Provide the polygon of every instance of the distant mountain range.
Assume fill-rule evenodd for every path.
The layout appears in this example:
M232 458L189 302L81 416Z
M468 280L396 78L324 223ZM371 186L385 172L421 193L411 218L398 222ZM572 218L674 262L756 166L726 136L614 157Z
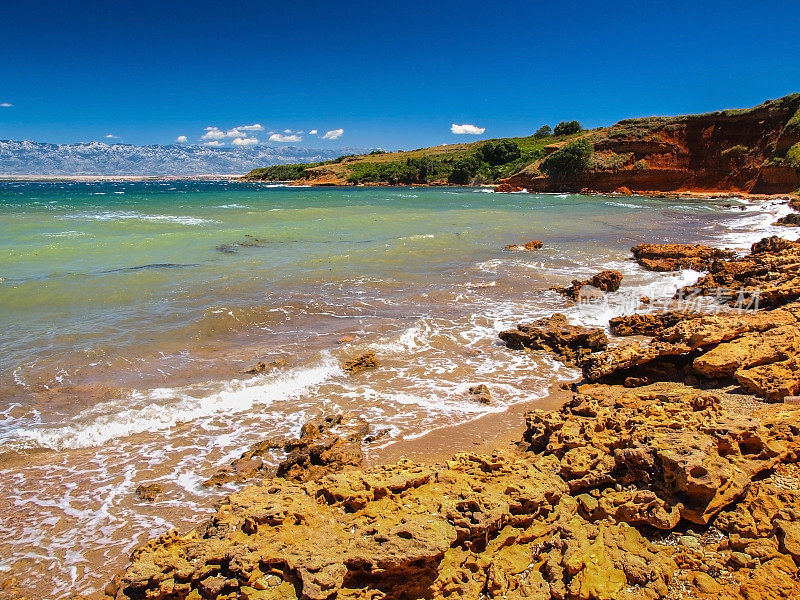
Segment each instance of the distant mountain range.
M279 164L317 162L333 159L345 154L360 153L365 150L350 148L326 149L313 149L294 146L260 146L245 148L216 148L192 145L155 145L141 146L96 142L69 144L53 144L28 141L0 141L0 175L162 175L243 174L255 168Z

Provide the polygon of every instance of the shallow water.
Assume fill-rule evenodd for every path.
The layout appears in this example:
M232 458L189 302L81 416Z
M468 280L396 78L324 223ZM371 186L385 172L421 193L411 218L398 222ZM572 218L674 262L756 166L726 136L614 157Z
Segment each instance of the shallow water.
M199 483L258 439L296 433L304 420L340 411L365 417L379 438L373 448L544 396L552 379L574 373L546 356L510 352L497 343L499 330L562 309L573 321L605 326L609 317L635 308L639 295L665 299L697 273L656 274L644 272L630 260L629 248L638 242L698 241L742 248L770 231L782 204L565 195L496 194L477 189L295 188L231 182L40 183L0 182L0 475L0 573L17 576L32 595L49 598L101 589L136 545L174 525L184 529L211 511L214 501L234 488L206 489ZM623 289L602 305L573 307L547 288L591 275L607 267L624 272ZM381 368L347 376L339 366L343 360L370 349L377 353ZM133 492L138 483L158 481L166 490L153 505L138 502ZM486 382L497 402L487 407L467 399L467 387ZM284 359L288 365L258 377L243 374L257 362ZM542 238L545 248L532 253L507 253L504 245ZM352 344L336 344L343 334L357 338Z

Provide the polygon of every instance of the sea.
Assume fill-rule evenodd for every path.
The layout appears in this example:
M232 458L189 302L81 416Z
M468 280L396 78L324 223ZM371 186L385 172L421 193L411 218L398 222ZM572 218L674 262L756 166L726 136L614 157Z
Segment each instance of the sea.
M12 578L29 596L46 599L101 591L138 545L175 527L184 532L208 517L235 485L207 488L201 482L261 439L296 435L305 421L333 414L354 415L369 422L368 456L393 443L505 410L512 404L544 398L551 383L580 374L542 353L513 352L501 345L499 331L561 311L574 323L604 327L614 314L652 310L699 276L699 272L650 273L631 260L630 247L641 242L697 242L743 250L765 235L788 233L772 223L790 210L779 201L552 194L500 194L484 188L316 188L245 182L243 181L0 181L0 582ZM622 289L599 302L573 304L551 289L606 269L623 272ZM344 360L374 351L379 367L352 374L340 368ZM139 500L134 489L142 483L159 483L164 490L152 504ZM470 399L468 387L487 384L494 400L489 406ZM508 252L505 245L541 239L544 247L534 252ZM261 361L268 367L261 375L246 373ZM640 296L651 297L651 305L639 305Z

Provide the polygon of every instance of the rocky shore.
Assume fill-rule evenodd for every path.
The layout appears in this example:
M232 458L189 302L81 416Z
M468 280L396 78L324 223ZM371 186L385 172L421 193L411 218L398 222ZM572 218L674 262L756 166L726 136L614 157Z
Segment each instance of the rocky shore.
M645 269L662 270L691 267L708 272L692 287L677 291L675 310L617 317L610 325L612 340L601 330L572 325L559 315L500 334L511 352L553 352L564 362L582 366L583 380L573 384L571 398L560 409L528 411L518 443L487 453L463 452L431 465L406 461L364 469L359 443L367 428L340 418L304 427L300 440L266 440L207 483L249 480L253 483L224 500L210 521L190 533L172 531L134 551L130 566L107 586L104 597L117 600L284 599L528 598L566 600L717 598L800 598L800 367L800 243L772 237L758 242L744 256L703 246L678 244L636 246L632 254ZM607 271L564 290L568 297L579 299L585 286L616 294L622 279ZM278 446L288 453L275 473L263 465L258 453Z

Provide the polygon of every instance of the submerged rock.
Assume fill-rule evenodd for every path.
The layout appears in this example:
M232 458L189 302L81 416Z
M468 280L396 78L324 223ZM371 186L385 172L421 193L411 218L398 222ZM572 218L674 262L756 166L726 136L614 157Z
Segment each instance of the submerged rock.
M523 252L528 251L532 251L540 249L543 247L543 242L540 240L534 240L521 244L509 244L505 246L504 250L509 251L519 251Z
M369 352L360 355L343 363L342 366L343 370L353 373L366 369L378 367L378 363L374 352Z
M254 367L245 372L248 374L259 375L271 372L275 370L288 367L289 363L284 359L277 359L269 363L260 362Z
M492 403L492 398L491 393L488 387L484 384L479 384L479 385L470 387L468 391L471 399L481 403L487 405Z
M153 502L159 494L163 493L163 487L157 483L151 483L149 484L140 484L136 489L136 494L138 498L146 502Z

